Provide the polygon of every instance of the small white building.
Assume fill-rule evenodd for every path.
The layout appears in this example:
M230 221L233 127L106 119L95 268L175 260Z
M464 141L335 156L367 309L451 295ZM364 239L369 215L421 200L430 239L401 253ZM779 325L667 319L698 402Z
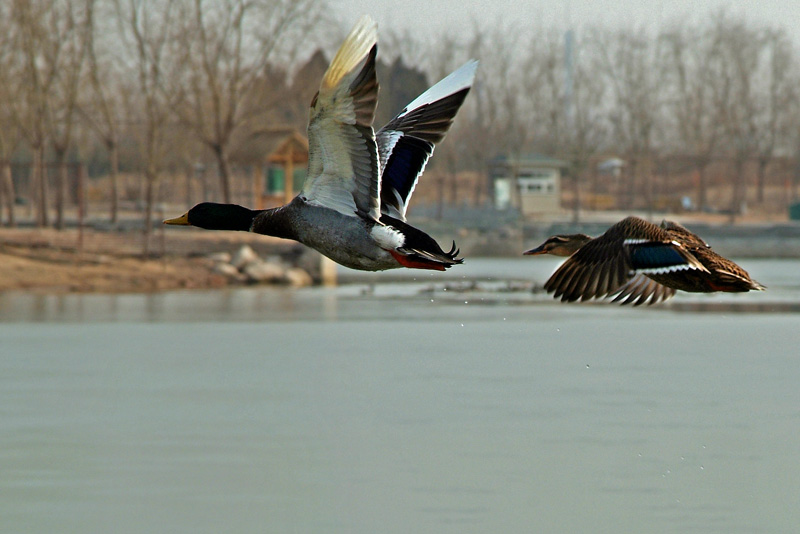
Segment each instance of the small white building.
M553 215L561 212L561 171L568 165L564 161L535 154L513 158L506 156L499 156L490 161L489 168L490 189L493 194L495 208L499 210L518 208L523 216Z

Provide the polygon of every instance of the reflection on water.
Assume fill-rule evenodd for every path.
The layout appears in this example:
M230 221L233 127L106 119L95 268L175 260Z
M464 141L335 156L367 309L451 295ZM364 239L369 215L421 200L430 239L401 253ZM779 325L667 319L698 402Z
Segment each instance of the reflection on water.
M58 296L2 295L0 306L0 532L323 532L327 533L644 532L652 533L793 532L800 523L800 393L798 285L790 273L796 262L748 264L751 275L770 286L769 292L746 295L680 295L668 306L641 310L601 304L563 305L523 284L545 279L552 265L530 274L526 262L497 265L478 262L465 277L404 279L372 286L373 278L336 289L270 289L111 296Z
M678 301L670 304L670 309L677 312L712 313L730 313L745 314L768 313L786 314L787 313L800 313L800 301L796 302L771 302L765 303L753 302L682 302Z
M397 302L415 303L413 314L407 317L422 319L435 318L441 306L457 306L467 317L478 312L472 309L483 306L525 306L538 308L565 305L555 301L540 289L558 261L505 260L472 260L460 270L446 273L419 273L409 270L396 272L354 275L352 271L346 276L352 283L335 288L311 288L301 289L260 287L256 288L147 294L107 295L36 295L21 293L0 293L0 322L15 321L49 322L54 321L84 322L243 321L268 321L360 319L403 316L404 310ZM667 304L644 309L651 311L701 313L798 313L800 306L800 260L747 260L752 275L769 286L766 292L703 295L680 293ZM599 307L609 309L618 307L607 302L593 302L569 306L586 308Z

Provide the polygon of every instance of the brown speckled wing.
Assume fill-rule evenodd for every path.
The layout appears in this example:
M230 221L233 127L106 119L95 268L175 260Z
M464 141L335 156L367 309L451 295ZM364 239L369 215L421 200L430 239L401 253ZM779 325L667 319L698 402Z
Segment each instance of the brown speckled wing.
M553 293L555 298L570 302L595 298L601 298L616 292L631 278L632 274L627 251L624 245L626 219L608 229L604 234L587 243L571 256L557 269L544 286L547 291Z
M648 271L690 268L702 268L695 258L679 245L674 240L664 229L637 217L628 217L612 226L602 235L588 242L564 262L545 284L545 289L564 301L574 301L618 295L615 300L625 303L652 303L668 299L675 292L641 275L632 281L637 269Z
M650 305L665 301L671 298L675 295L676 291L673 289L660 284L652 280L641 274L637 274L627 283L622 288L614 297L612 302L618 302L623 305L630 304L637 306L644 304Z
M709 286L707 291L716 291L743 292L753 290L763 290L767 288L750 277L749 273L734 262L723 257L708 248L704 248L694 251L695 256L705 265L709 272L704 278L708 280Z

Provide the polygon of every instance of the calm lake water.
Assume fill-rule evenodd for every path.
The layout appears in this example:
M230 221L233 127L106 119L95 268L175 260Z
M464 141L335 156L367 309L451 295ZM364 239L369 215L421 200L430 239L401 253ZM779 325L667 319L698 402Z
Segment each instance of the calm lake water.
M0 296L0 532L57 532L496 533L500 532L795 533L800 525L800 261L742 260L742 265L770 290L752 295L678 295L670 305L639 310L604 304L564 305L528 288L526 282L543 282L556 262L525 260L475 260L446 274L382 273L333 289L252 289L143 295Z

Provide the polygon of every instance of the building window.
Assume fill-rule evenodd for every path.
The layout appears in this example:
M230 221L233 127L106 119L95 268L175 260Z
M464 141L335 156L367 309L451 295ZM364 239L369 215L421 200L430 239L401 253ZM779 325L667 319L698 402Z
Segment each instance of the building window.
M524 178L519 178L518 181L519 189L520 193L535 194L553 194L555 191L555 186L554 179L549 176L545 178L532 178L528 177Z

